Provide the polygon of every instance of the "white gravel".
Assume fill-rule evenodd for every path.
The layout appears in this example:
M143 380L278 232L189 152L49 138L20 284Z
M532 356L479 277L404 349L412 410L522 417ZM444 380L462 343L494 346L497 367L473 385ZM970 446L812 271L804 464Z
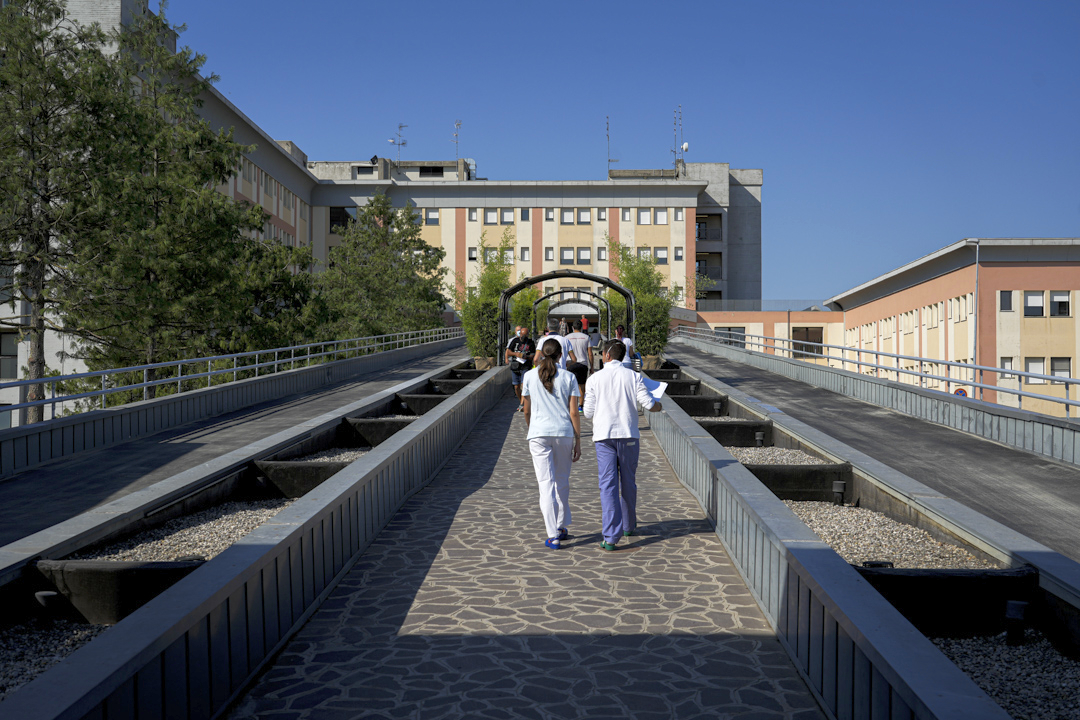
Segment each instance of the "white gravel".
M290 498L226 503L203 511L171 520L159 528L153 529L101 548L73 555L70 559L87 559L152 562L173 561L186 556L200 556L208 560L220 553L293 502Z
M691 416L692 419L698 422L705 421L711 421L728 422L741 420L743 419L729 416Z
M289 460L291 462L318 461L351 462L359 459L370 452L371 448L366 447L362 448L332 448Z
M923 530L894 520L876 511L850 506L839 506L825 502L786 501L785 504L827 544L849 563L859 565L866 561L892 561L896 568L931 568L976 569L998 568L998 564L989 562L976 557L963 548L936 540Z
M29 682L104 631L108 627L77 623L65 620L50 621L33 621L22 623L0 631L0 701L21 686Z
M1024 646L1011 647L1006 644L1005 633L996 636L956 639L933 639L934 644L996 702L1017 720L1063 720L1080 718L1080 662L1060 655L1045 637L1035 630L1027 630Z
M730 447L724 446L740 463L747 464L805 465L826 464L826 461L811 455L801 450L767 446L768 447Z

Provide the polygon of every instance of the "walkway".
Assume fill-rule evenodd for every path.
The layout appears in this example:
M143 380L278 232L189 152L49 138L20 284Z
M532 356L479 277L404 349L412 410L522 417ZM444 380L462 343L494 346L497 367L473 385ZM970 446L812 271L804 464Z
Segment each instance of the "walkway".
M675 343L668 347L668 358L699 369L759 400L774 405L792 417L831 436L999 522L1075 560L1080 561L1080 468L912 417Z
M599 550L599 496L596 486L596 461L586 422L582 456L571 477L572 537L559 552L546 550L523 421L510 393L482 420L433 482L407 503L233 712L231 718L591 718L795 718L809 720L823 717L696 504L678 482L651 434L644 433L640 470L640 536L613 554Z
M370 374L311 394L290 396L168 430L44 465L0 482L0 547L7 544L216 458L221 455L286 429L338 407L354 402L463 358L468 354L461 347L406 364L393 370Z

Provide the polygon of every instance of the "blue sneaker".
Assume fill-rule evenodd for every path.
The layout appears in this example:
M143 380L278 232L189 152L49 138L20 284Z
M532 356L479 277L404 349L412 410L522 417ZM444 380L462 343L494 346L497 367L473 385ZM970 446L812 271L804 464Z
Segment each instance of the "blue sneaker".
M568 538L568 530L565 528L559 528L558 540L564 540Z
M550 549L557 550L561 547L559 538L549 538L545 540L545 545Z

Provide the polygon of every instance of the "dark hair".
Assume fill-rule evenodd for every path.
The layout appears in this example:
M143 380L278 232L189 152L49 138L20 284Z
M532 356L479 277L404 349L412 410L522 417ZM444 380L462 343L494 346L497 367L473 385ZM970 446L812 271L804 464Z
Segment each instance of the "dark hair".
M581 321L576 319L573 323L573 327L575 331L581 331L583 326Z
M548 340L542 343L539 353L541 357L537 365L538 371L538 376L546 390L553 395L553 381L558 369L557 363L561 356L562 352L562 346L560 342L550 337Z
M612 361L622 362L626 354L626 348L625 344L618 340L609 340L606 345L605 352L610 355Z
M625 327L621 324L620 324L616 326L616 330L619 331L626 333L625 332Z

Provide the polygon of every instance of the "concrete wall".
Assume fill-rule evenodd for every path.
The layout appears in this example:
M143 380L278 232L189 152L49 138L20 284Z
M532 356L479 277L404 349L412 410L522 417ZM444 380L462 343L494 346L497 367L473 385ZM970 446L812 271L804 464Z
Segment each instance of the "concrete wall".
M727 291L724 299L760 299L762 291L762 235L761 228L762 170L731 170L730 205L725 232L725 242L727 249L725 256Z

